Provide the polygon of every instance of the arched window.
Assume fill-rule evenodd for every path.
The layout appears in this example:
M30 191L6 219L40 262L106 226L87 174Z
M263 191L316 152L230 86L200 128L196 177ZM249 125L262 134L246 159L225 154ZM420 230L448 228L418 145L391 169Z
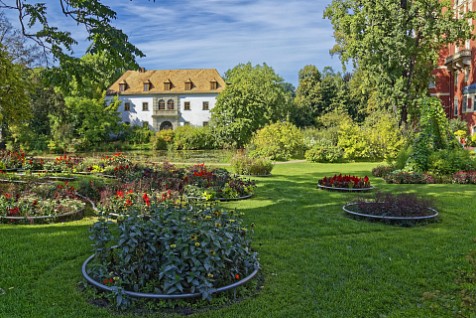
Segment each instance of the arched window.
M174 101L171 99L170 98L167 102L167 109L169 110L173 110L174 108Z
M162 98L160 101L159 99L158 108L160 110L165 110L165 102Z
M168 121L163 121L165 122L162 122L160 126L160 130L174 129L173 128L173 127L172 123Z

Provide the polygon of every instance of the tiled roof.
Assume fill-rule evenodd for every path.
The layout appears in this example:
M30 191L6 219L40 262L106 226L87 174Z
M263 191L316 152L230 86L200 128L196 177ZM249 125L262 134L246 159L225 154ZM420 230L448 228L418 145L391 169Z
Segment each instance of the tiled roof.
M119 93L122 95L149 94L165 94L218 93L222 91L226 84L216 69L185 69L183 70L169 70L127 71L113 84L109 87L107 93L111 95ZM193 82L192 89L186 89L186 82ZM144 91L144 83L150 83L149 91ZM166 90L165 85L168 81L172 84L170 90ZM125 83L125 90L120 93L120 83ZM211 82L217 82L217 89L212 89Z

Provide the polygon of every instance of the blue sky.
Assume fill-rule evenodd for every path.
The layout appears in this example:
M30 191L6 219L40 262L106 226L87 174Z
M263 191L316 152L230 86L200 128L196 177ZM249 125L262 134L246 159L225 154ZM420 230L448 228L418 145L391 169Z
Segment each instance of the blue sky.
M155 2L146 0L104 0L103 3L117 12L117 19L112 23L129 36L130 41L145 53L147 57L139 59L139 64L147 69L215 68L222 74L240 63L269 64L284 80L297 86L299 70L307 64L316 65L321 71L324 66L331 66L337 71L341 71L341 65L337 56L331 57L329 51L334 43L330 21L322 19L325 7L330 4L331 0L314 1L306 0L156 0ZM81 56L87 46L85 31L71 21L66 21L61 17L56 1L48 1L51 16L50 23L59 23L61 28L71 32L80 43L75 49L75 54Z

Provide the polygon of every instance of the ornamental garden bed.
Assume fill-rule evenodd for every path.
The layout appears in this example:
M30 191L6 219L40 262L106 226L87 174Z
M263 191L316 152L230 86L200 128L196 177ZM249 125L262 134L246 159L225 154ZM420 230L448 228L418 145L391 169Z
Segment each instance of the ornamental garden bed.
M436 219L439 214L428 199L421 198L413 194L397 194L377 192L371 200L361 198L354 202L351 202L343 206L343 210L348 214L354 217L386 222L406 224L424 221L432 221Z
M372 190L375 188L371 184L369 179L367 176L363 177L348 175L337 174L331 177L324 177L318 181L317 186L320 189L332 191L360 192L363 192Z
M1 184L0 207L0 220L4 223L39 223L63 221L82 218L86 204L84 201L86 199L81 197L74 191L74 188L66 184L43 184L21 183L10 182Z
M152 203L147 205L148 217L144 218L142 208L133 204L128 212L128 216L116 222L111 222L106 218L102 218L90 228L91 236L95 253L85 260L82 267L82 272L87 282L96 287L112 294L117 307L128 307L132 301L130 297L158 299L174 299L200 297L208 300L216 293L236 288L248 282L258 273L259 265L257 253L251 248L252 228L248 229L242 222L242 213L220 209L216 207L196 207L190 208Z

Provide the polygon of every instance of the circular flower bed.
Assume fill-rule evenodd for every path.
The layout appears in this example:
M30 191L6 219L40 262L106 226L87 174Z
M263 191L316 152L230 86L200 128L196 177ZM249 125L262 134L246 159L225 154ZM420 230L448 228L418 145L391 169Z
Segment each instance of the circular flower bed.
M331 177L325 177L319 180L317 186L322 189L340 191L368 191L373 189L367 176L363 177L364 178L355 176L338 174Z
M24 221L30 223L59 219L63 220L67 217L71 217L82 213L85 207L85 203L78 197L73 188L66 183L58 185L50 184L22 184L12 183L10 184L2 184L2 194L0 197L0 219L12 223Z
M104 217L92 226L90 236L93 241L94 255L85 261L83 273L87 280L95 286L114 292L117 306L125 306L130 301L127 296L153 298L184 298L200 296L209 300L212 294L228 286L236 287L238 282L254 275L259 267L257 254L251 250L251 231L244 226L239 212L222 210L215 207L193 207L192 209L170 205L150 203L146 218L141 209L130 209L127 216L115 223Z
M200 164L194 166L189 169L184 179L186 185L184 191L188 198L206 200L219 200L223 201L230 200L235 200L248 198L252 196L255 185L254 181L250 180L245 180L237 176L232 175L225 169L213 169L209 170L204 164Z
M347 213L353 216L376 220L399 221L411 221L430 220L435 218L438 216L438 212L433 208L430 201L419 197L414 194L399 194L383 193L377 192L371 200L360 199L344 206L343 210Z

